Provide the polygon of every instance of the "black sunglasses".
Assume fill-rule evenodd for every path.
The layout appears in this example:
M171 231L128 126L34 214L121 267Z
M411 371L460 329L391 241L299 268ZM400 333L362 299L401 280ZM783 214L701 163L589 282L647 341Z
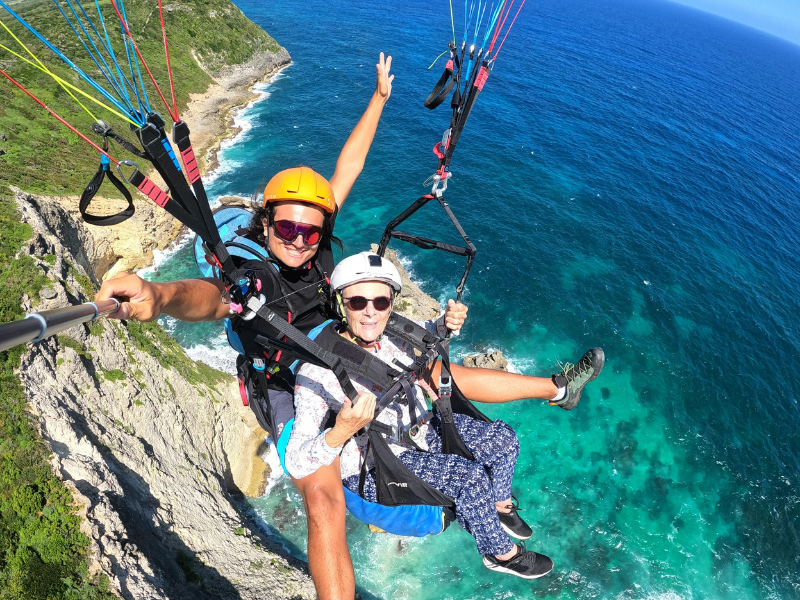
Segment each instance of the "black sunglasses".
M384 296L370 299L360 296L347 297L342 299L352 310L357 311L364 310L367 306L367 304L371 302L376 311L384 312L390 308L392 304L392 299Z

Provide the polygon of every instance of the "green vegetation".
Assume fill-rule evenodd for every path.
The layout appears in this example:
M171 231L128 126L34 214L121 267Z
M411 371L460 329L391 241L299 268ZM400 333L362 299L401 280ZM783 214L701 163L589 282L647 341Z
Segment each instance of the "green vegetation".
M154 357L166 369L174 368L193 385L201 385L212 387L229 380L230 376L214 369L201 362L192 361L176 341L172 338L155 322L145 323L130 320L127 324L130 341L137 349ZM167 383L174 397L175 392L171 385Z
M81 292L88 298L93 297L97 290L97 288L90 278L86 275L80 272L71 264L67 263L68 268L68 272L78 284L80 286L80 290L75 290Z
M0 190L5 191L9 183L31 192L66 194L80 193L99 166L99 155L10 82L4 79L0 83L0 149L7 153L0 157ZM184 0L166 7L165 16L173 74L179 108L185 107L191 94L205 91L211 80L193 58L193 54L210 70L247 61L258 51L279 49L278 43L250 21L229 0ZM92 118L50 77L0 48L0 59L3 69L79 130L98 143L100 138L91 133ZM13 5L14 9L91 77L109 87L51 0L32 0ZM139 0L128 0L125 5L132 34L165 95L169 97L169 83L156 3ZM92 88L9 16L4 21L53 73L88 93ZM134 141L125 121L76 94L93 114L107 123L120 134ZM153 109L170 119L153 86L147 81L146 88ZM110 30L118 21L109 0L101 0L99 4ZM6 31L1 31L0 42L21 55L27 55ZM124 60L125 53L118 34L111 37L117 60ZM85 10L98 21L94 3L84 0ZM113 186L105 186L102 193L114 197L120 197ZM135 158L115 146L112 150L122 158Z
M121 369L105 370L104 368L103 373L106 380L111 381L121 381L127 379L126 375Z
M56 338L61 346L73 349L83 360L91 361L92 357L91 355L82 344L73 338L67 335L57 335Z
M108 590L108 581L104 578L91 578L88 572L88 538L80 532L80 518L76 515L71 493L52 473L47 451L37 434L26 408L25 394L14 371L20 363L24 347L0 353L0 387L3 391L3 400L0 404L0 597L4 600L110 600L115 598ZM0 195L0 283L4 292L0 297L0 323L23 317L20 305L24 293L38 299L38 292L46 281L29 256L14 257L19 248L31 235L30 227L20 223L13 201Z

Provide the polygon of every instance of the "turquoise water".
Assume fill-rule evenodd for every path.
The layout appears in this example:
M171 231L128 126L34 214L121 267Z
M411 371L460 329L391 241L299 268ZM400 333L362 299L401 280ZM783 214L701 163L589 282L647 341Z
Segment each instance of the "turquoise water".
M408 599L545 597L570 598L749 599L800 598L800 444L798 440L800 373L798 175L800 160L800 47L692 9L658 1L612 0L605 2L543 0L526 4L459 143L447 197L479 251L465 294L471 318L455 349L458 354L500 348L520 372L548 376L560 360L575 360L585 348L601 344L608 358L606 369L572 413L530 401L490 408L485 411L512 424L523 442L514 485L534 534L530 546L553 557L557 569L533 583L490 573L482 567L471 537L455 525L438 537L419 540L372 534L359 522L348 519L348 535L360 593L366 598ZM394 54L395 87L365 169L340 219L338 231L351 254L378 240L385 223L424 191L420 183L436 168L431 150L449 120L444 109L428 112L421 103L440 74L441 65L425 70L451 36L447 4L326 2L240 1L238 5L291 52L294 63L265 88L269 96L241 115L247 130L221 153L222 168L209 187L213 196L253 194L276 170L305 163L330 176L339 150L371 94L377 53ZM276 477L268 494L252 504L270 531L301 557L305 552L305 525L299 497L286 477ZM394 243L425 290L442 300L453 293L462 261ZM180 343L211 362L222 360L225 345L219 324L170 324ZM426 235L457 241L433 208L408 227ZM180 250L159 266L161 280L195 275L189 254ZM464 6L455 6L457 26Z

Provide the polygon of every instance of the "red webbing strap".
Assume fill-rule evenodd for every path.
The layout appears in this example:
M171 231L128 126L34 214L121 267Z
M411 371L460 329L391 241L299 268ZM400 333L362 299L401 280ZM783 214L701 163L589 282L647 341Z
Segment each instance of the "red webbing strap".
M188 228L199 234L204 231L202 225L178 203L152 181L137 170L133 174L128 181L155 203L166 211ZM201 234L201 238L206 239Z
M478 90L482 90L489 75L489 71L484 67L482 66L476 78L474 83L474 87L478 88Z
M186 175L189 180L190 184L194 185L200 178L200 174L199 169L193 149L190 145L187 149L180 152Z
M162 208L166 208L167 203L170 199L168 195L146 176L137 173L138 177L134 176L131 181L141 192ZM134 179L141 179L137 184Z

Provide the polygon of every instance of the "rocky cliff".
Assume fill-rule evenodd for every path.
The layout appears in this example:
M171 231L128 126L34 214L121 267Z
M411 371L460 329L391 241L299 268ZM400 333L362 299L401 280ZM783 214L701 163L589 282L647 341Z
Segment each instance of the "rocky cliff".
M38 421L42 439L51 447L54 471L72 488L85 518L85 531L91 539L95 566L110 578L112 590L124 599L232 598L315 598L313 585L303 566L258 533L237 508L234 497L243 492L258 494L265 475L257 450L265 438L247 409L242 409L235 380L191 359L156 325L102 320L89 327L82 326L30 347L21 364L19 375ZM34 229L34 236L22 251L33 257L51 284L41 291L39 310L91 300L96 282L97 246L84 226L57 201L16 192L16 201L25 221Z

